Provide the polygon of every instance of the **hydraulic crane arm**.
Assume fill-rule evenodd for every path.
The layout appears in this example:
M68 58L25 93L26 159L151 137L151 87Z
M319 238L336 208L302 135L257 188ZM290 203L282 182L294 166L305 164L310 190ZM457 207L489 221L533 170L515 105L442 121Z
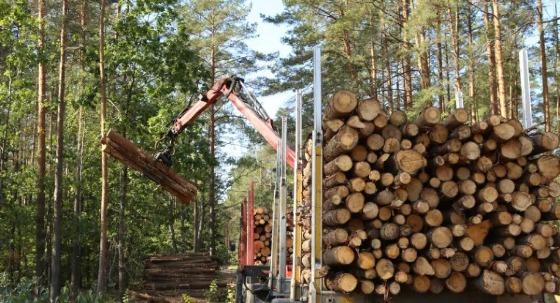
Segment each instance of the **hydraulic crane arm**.
M183 132L185 128L201 114L213 104L222 96L225 96L233 105L252 125L264 138L270 146L277 150L280 138L273 128L271 119L266 114L256 99L250 100L246 100L237 93L242 88L243 79L236 77L226 77L217 81L205 94L201 95L199 99L195 104L181 112L174 121L168 134L172 139ZM155 156L168 165L171 163L169 149ZM293 168L295 156L294 151L287 147L286 157L288 165Z

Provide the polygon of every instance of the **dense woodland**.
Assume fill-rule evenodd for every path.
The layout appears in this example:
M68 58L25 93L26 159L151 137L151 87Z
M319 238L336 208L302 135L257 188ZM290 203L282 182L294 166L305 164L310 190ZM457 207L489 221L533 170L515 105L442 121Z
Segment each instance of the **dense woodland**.
M96 0L0 0L0 301L23 301L35 298L41 301L87 297L119 301L126 297L126 290L140 285L143 261L148 255L190 251L209 251L225 264L237 262L229 244L237 242L240 203L251 180L257 181L257 205L269 205L274 187L274 153L233 109L221 102L204 114L181 135L175 147L174 168L199 186L197 201L185 207L136 172L130 171L101 153L100 137L110 129L117 130L147 150L155 151L172 118L223 74L247 75L268 67L275 77L259 79L253 84L262 95L307 88L312 82L311 61L313 45L323 45L323 90L325 97L344 87L364 97L378 97L387 111L400 108L413 117L428 103L439 107L444 114L455 106L457 92L461 92L472 121L482 120L492 113L515 118L521 114L518 51L525 46L529 52L534 118L544 130L560 130L560 49L558 9L554 1L436 0L284 0L285 10L278 15L262 16L263 20L289 28L282 41L292 48L289 57L262 53L248 48L244 41L254 36L256 24L248 22L249 0ZM242 157L231 157L229 150L234 145L248 152ZM293 112L293 102L286 102L276 116ZM310 98L306 97L305 108L311 108Z

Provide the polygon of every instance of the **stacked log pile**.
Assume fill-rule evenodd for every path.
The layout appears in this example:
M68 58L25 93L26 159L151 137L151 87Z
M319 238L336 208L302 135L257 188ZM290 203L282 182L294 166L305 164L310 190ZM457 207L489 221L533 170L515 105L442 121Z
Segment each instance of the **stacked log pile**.
M361 292L365 294L397 295L405 285L420 293L449 291L459 293L471 286L493 296L505 293L534 295L544 292L557 293L560 273L560 256L558 231L551 221L560 218L560 207L555 203L560 191L560 184L553 180L560 174L560 158L551 153L558 145L558 135L523 129L518 121L495 116L473 124L467 124L469 117L466 111L459 109L442 118L440 111L433 107L425 108L413 122L402 111L387 114L377 100L371 99L358 102L355 95L347 91L339 91L327 104L323 118L323 267L325 286L329 289L342 292ZM299 207L298 223L304 228L303 238L302 275L309 283L310 271L311 142L307 142L304 172L304 201Z
M266 264L270 255L271 251L272 223L272 215L266 208L262 207L257 207L254 211L254 256L255 264L258 265Z
M217 261L206 254L198 253L192 253L184 255L152 256L145 260L144 265L144 282L143 287L144 291L151 295L160 295L171 296L175 294L179 295L186 293L194 297L203 297L212 282L216 280L219 286L225 287L227 282L219 279L218 271L219 267Z
M302 202L297 205L297 216L295 224L301 225L302 235L302 251L300 263L302 280L307 283L311 283L311 264L312 260L311 255L311 207L312 203L311 198L311 189L312 159L311 161L313 143L310 137L303 146L304 159L302 159L303 171L302 185L303 189Z
M268 263L268 260L271 254L272 228L272 219L273 213L266 208L262 207L257 207L254 211L254 259L255 265L263 265ZM287 218L288 233L286 241L287 253L287 261L291 263L291 255L293 251L292 231L293 227L292 213L288 213Z

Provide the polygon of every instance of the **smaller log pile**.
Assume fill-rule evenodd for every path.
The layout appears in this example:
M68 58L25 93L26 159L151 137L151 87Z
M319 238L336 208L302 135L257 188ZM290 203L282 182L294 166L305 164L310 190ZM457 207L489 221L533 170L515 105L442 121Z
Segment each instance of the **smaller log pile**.
M272 228L272 218L273 214L266 207L257 207L254 211L254 257L255 265L266 265L271 254ZM287 255L287 263L291 265L291 257L293 250L292 232L293 232L293 213L287 213L287 237L286 241Z
M228 282L220 280L217 272L219 268L218 262L206 254L200 253L192 253L184 255L152 256L146 259L144 263L144 291L153 296L172 296L187 293L191 296L203 298L213 280L217 280L218 285L225 287Z
M303 281L307 283L311 283L311 204L311 191L312 155L313 142L311 138L308 138L302 149L303 149L304 159L302 159L303 171L302 185L303 187L302 203L297 205L297 215L295 223L301 226L302 234L302 258L299 260L301 268L301 276Z
M401 111L385 112L377 100L371 99L358 102L355 95L347 91L340 91L334 95L324 110L323 127L323 270L318 274L323 275L326 288L336 291L383 295L397 295L405 285L420 293L428 292L439 293L446 289L459 294L470 286L492 295L500 295L504 293L534 295L544 292L557 293L560 274L560 235L551 221L560 219L560 208L555 201L560 195L560 184L553 180L560 174L560 158L550 153L558 147L559 137L552 133L523 129L519 121L494 115L483 121L468 125L468 113L460 108L443 118L438 108L426 107L413 122ZM302 205L298 205L299 215L297 223L303 227L302 277L309 282L310 268L311 145L309 141L305 148L306 160L303 172L304 199Z
M254 260L256 265L260 265L268 263L268 258L271 253L272 222L272 213L269 214L269 210L263 207L257 207L254 211Z
M293 244L294 223L292 207L288 205L287 213L286 218L287 216L287 235L286 239L287 259L287 264L290 265L292 264Z

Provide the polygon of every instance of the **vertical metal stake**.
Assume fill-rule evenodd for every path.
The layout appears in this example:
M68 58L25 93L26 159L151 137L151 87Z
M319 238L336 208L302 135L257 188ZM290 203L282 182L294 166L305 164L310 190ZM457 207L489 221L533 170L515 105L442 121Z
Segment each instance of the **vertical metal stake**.
M522 121L525 128L529 128L533 126L532 113L531 103L530 88L529 79L528 56L526 48L519 51L520 75L522 96L523 121Z
M273 289L273 286L275 286L274 282L277 276L278 248L278 232L279 218L278 213L279 195L280 167L280 163L281 153L280 149L277 149L276 166L276 174L274 194L272 209L273 213L272 220L272 226L273 228L271 242L271 250L270 269L268 285L270 289ZM278 142L280 147L281 142Z
M286 246L287 230L286 214L287 210L287 195L286 172L286 167L287 159L286 155L287 137L287 118L282 116L281 121L282 132L281 135L281 164L280 168L281 172L279 192L280 199L279 200L279 216L280 220L279 229L279 263L278 268L279 272L278 285L278 289L279 293L284 293L284 289L286 278L286 268L287 248Z
M242 229L238 251L239 258L239 262L240 268L248 264L249 257L248 253L248 243L249 239L248 235L249 229L249 225L247 215L248 215L247 206L248 208L247 201L248 201L247 197L244 197L241 207L242 211L241 226L245 226L245 230Z
M297 286L300 282L300 268L299 261L301 257L301 240L302 242L301 226L295 222L297 222L297 207L300 202L301 204L301 196L300 192L302 179L301 174L302 171L300 166L301 152L301 137L302 125L301 121L302 101L302 95L300 90L296 90L296 95L295 131L295 143L294 147L295 151L294 170L293 204L293 216L294 226L293 235L294 241L292 257L292 275L290 289L290 301L296 301L296 296Z
M251 181L249 191L247 209L247 217L248 227L247 234L248 238L247 253L247 265L254 265L254 185L255 181Z
M323 166L322 143L323 138L322 127L322 99L321 76L321 50L319 46L315 46L313 55L314 77L313 87L314 105L314 120L313 141L314 147L312 151L312 245L311 280L309 298L311 303L318 303L321 299L321 293L322 281L317 275L317 271L321 268L322 258L322 170Z

